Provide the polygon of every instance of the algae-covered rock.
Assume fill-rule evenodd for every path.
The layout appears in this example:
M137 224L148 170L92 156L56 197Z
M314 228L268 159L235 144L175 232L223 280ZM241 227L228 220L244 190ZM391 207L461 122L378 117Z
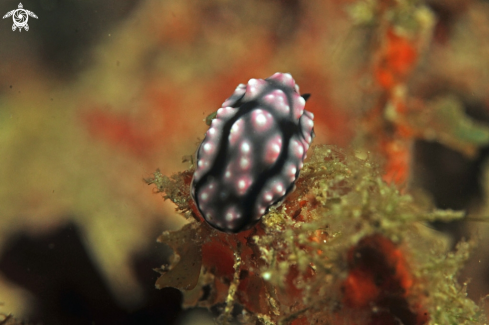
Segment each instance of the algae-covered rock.
M446 238L427 227L426 222L437 220L453 220L463 218L463 213L454 211L428 210L420 205L410 196L383 182L377 166L371 157L360 159L353 152L332 146L314 146L301 174L296 189L280 206L272 208L259 224L250 230L236 234L223 233L208 226L198 214L187 191L181 189L191 170L161 181L157 177L151 181L165 197L177 203L179 211L188 211L193 217L191 224L182 228L181 243L177 234L160 236L160 241L171 246L177 255L181 255L179 245L188 251L190 245L195 245L194 251L202 250L202 254L189 255L201 269L192 269L193 277L199 279L191 294L185 294L185 306L205 306L220 311L219 323L226 323L233 317L243 323L275 324L395 324L399 321L403 324L483 324L486 318L477 304L466 297L465 289L455 280L468 255L473 242L460 243L454 252L449 252ZM166 269L158 283L170 284L168 280L178 268L177 264ZM179 282L174 284L185 293L186 289Z

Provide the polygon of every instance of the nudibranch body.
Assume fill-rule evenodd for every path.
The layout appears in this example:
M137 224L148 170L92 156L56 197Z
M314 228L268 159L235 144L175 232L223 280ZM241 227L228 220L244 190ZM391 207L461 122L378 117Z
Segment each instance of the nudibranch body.
M271 206L285 198L293 189L314 134L313 129L313 114L303 109L308 95L300 96L299 89L291 75L287 73L276 73L267 79L250 79L247 85L241 84L237 87L232 96L224 101L197 152L197 165L191 185L191 194L201 214L210 225L222 231L233 233L248 229L258 222Z

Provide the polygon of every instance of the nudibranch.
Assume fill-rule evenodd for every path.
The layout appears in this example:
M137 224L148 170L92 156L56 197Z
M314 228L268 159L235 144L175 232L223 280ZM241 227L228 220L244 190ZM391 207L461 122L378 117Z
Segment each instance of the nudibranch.
M191 194L200 213L211 226L225 232L234 233L251 228L267 213L270 207L281 201L293 190L308 149L314 136L314 114L303 109L308 95L299 95L299 88L289 73L276 73L267 79L250 79L247 85L241 83L229 98L225 100L211 124L197 152L197 165L191 184Z

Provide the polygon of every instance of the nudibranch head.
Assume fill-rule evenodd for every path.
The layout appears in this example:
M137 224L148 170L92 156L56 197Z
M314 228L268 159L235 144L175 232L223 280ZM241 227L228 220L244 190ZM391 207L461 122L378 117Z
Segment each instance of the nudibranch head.
M309 95L299 95L299 88L289 73L276 73L267 79L250 79L247 85L241 83L229 98L224 101L197 152L197 164L191 186L191 194L201 214L210 225L222 231L234 233L248 229L257 223L270 207L284 199L293 189L309 147L314 136L313 125L313 113L304 110L305 102Z

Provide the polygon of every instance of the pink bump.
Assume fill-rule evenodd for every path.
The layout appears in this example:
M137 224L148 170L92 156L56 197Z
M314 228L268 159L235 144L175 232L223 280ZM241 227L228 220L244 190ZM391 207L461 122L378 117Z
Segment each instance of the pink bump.
M305 103L305 99L301 96L297 94L294 94L293 96L294 110L294 117L297 119L301 118L302 114L303 115Z
M281 81L282 79L282 73L276 72L278 73L275 73L270 77L266 79L272 79L277 81Z
M212 152L213 147L211 143L208 142L204 144L203 149L207 154L208 152L208 154Z
M267 84L265 80L261 79L250 79L246 87L246 93L245 98L248 99L252 99L258 96L263 90L266 85Z
M200 195L200 199L203 201L205 201L209 199L209 195L208 192L204 191L202 191Z
M226 180L227 179L231 178L232 174L229 167L226 169L225 176Z
M243 118L240 118L232 125L228 139L230 144L233 145L240 139L242 134L244 130L244 123Z
M224 101L221 106L224 107L229 106L235 103L237 98L241 97L245 92L246 90L246 85L244 84L239 84L235 90L232 96Z
M263 197L266 202L271 202L273 198L273 196L271 192L266 192L264 196L265 197Z
M244 157L240 159L240 168L244 170L248 170L251 166L251 162L250 159Z
M281 196L283 196L285 193L285 189L282 183L280 182L278 182L274 187L275 192Z
M198 168L197 169L195 172L195 178L198 179L200 178L202 173L204 173L209 166L209 161L202 158L203 159L200 159L197 165Z
M211 124L211 128L213 128L217 130L220 130L221 129L224 122L220 119L215 118L215 119L212 120Z
M199 194L199 198L201 199L200 205L205 206L207 205L207 200L213 196L215 192L215 186L216 188L215 182L211 182L202 188Z
M283 115L288 115L290 112L290 108L285 94L282 90L278 89L271 92L271 93L264 97L264 101L268 104L273 106L277 111Z
M295 82L291 75L288 73L275 73L275 74L268 78L269 79L273 79L279 82L288 87L295 87Z
M265 162L269 164L273 164L278 158L280 154L282 147L282 140L280 136L276 135L268 142L265 148Z
M304 149L302 145L299 144L297 147L297 150L298 156L302 157L304 153Z
M243 141L241 144L240 148L242 153L245 154L249 153L250 152L250 148L251 148L249 143L247 141Z
M239 220L240 215L237 211L235 207L232 207L227 210L225 215L225 219L228 223L231 222L236 221L238 218Z
M299 159L303 159L304 149L303 145L298 141L296 140L292 140L290 144L291 148L291 150Z
M239 195L244 195L250 186L252 182L250 178L248 177L243 177L239 178L236 184L237 188L237 193L238 191Z
M276 97L274 93L275 91L265 96L264 97L264 101L268 103L269 104L271 104L275 103Z
M264 214L266 210L266 208L265 207L261 207L260 209L259 207L258 213L256 213L252 216L252 220L259 220ZM261 214L260 211L263 211Z
M300 123L301 121L302 132L305 133L311 133L312 129L313 129L314 123L309 117L304 114L301 118Z
M252 124L254 129L261 132L269 130L272 126L273 122L273 118L271 114L268 112L261 109L257 109L252 112L251 117Z
M292 76L288 73L284 73L283 76L283 81L285 85L291 87L295 87L295 82Z
M291 183L292 182L295 180L297 169L295 166L296 165L289 165L287 169L287 174Z
M217 118L224 119L228 118L232 116L236 113L237 109L236 108L228 107L223 107L217 110Z
M297 171L296 167L293 165L292 164L289 168L289 175L295 176L295 175Z

